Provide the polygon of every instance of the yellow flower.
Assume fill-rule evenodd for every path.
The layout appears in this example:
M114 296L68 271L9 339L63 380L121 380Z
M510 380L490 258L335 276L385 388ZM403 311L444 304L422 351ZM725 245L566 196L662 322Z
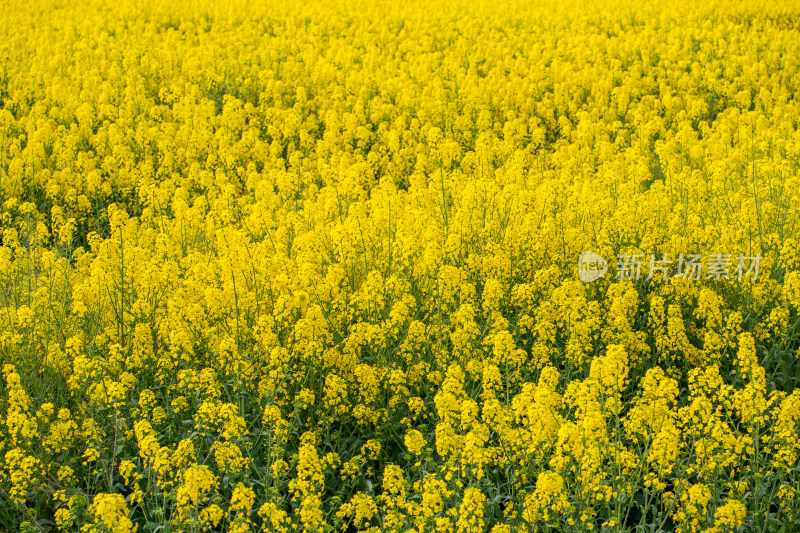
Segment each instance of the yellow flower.
M421 454L423 449L427 443L423 437L422 433L415 429L408 432L407 433L404 440L406 447L410 453L417 456Z
M133 523L128 516L129 511L124 497L119 494L112 494L100 493L95 496L89 510L95 517L94 527L89 530L94 531L102 531L101 525L114 533L134 533L137 529L139 525Z
M231 499L230 511L248 511L252 508L255 501L255 493L252 488L247 487L242 483L238 483L234 489Z

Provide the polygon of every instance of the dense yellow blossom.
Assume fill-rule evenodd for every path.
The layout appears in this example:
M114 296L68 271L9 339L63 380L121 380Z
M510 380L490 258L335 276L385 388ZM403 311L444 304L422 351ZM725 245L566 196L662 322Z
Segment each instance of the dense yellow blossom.
M485 532L673 529L677 531L770 531L799 522L800 376L800 7L791 1L719 0L692 2L464 0L319 2L9 0L0 6L0 524L8 531L248 531Z

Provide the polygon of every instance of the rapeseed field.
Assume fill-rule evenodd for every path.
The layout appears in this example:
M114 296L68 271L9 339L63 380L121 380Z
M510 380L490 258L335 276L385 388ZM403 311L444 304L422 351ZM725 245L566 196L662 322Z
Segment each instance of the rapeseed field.
M239 532L745 532L800 531L800 4L796 2L571 0L297 1L7 0L0 10L0 530L97 533Z

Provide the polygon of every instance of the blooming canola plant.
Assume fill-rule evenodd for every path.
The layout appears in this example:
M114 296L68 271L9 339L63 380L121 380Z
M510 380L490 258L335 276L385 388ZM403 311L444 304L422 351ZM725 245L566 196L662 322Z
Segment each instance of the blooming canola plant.
M251 531L491 532L544 531L795 531L800 519L800 227L800 100L800 6L790 1L631 2L435 0L428 2L204 2L12 0L0 4L0 523L8 531L154 532Z

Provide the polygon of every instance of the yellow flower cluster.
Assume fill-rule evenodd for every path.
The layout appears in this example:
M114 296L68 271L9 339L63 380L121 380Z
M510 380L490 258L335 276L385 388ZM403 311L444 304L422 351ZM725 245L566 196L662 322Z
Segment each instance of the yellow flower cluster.
M467 0L322 2L9 0L0 6L0 530L14 531L149 532L282 532L507 533L519 531L776 531L800 522L800 49L800 6L790 0L688 2ZM603 258L605 274L588 283L577 263L586 251Z

